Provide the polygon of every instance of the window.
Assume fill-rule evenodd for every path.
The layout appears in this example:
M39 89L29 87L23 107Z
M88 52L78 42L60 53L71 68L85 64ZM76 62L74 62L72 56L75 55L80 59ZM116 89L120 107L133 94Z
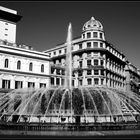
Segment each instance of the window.
M103 66L104 62L105 61L101 60L101 66Z
M67 51L65 48L64 50L65 54Z
M97 85L99 84L99 79L98 78L94 78L94 84Z
M5 30L8 30L6 27Z
M74 86L74 80L72 80L72 86Z
M98 64L98 59L94 59L94 65L97 66Z
M75 77L75 74L73 70L72 75L72 77Z
M82 44L79 44L79 49L82 49Z
M78 74L78 76L82 76L82 71L79 71Z
M80 68L82 68L82 61L80 61L79 64Z
M90 38L91 37L91 33L89 33L91 32L87 33L87 38Z
M79 59L82 58L82 54L79 54Z
M94 70L94 75L99 75L99 70Z
M54 85L54 78L51 77L50 81L51 79L51 85Z
M103 48L103 43L100 43L100 47Z
M56 74L59 75L60 75L60 69L56 69Z
M100 38L103 39L103 35L104 34L100 33Z
M97 38L97 32L93 32L93 37L96 38Z
M41 67L41 72L44 72L44 64L42 64Z
M104 70L101 70L101 75L104 76Z
M15 89L22 88L23 84L23 82L21 81L15 81Z
M9 60L7 59L5 59L5 62L4 67L7 68L8 68L8 66Z
M64 85L64 79L61 79L61 85Z
M59 50L59 54L61 54L61 50Z
M95 48L98 47L98 42L93 42L93 45Z
M29 65L29 71L32 71L33 69L33 65L32 61Z
M56 78L56 85L59 85L60 83L60 79L58 78Z
M33 82L28 82L28 88L32 88L30 87L34 88L35 87L35 83Z
M62 70L62 75L65 75L65 70Z
M5 36L8 36L8 34L5 34Z
M90 48L91 46L91 42L88 42L87 44L87 48Z
M92 79L87 79L88 86L89 85L91 85L92 81Z
M79 80L79 85L82 85L82 80Z
M91 60L87 60L87 65L88 67L91 66Z
M44 87L45 89L46 85L45 83L40 83L40 88L43 88Z
M17 63L17 69L21 69L21 61L18 60Z
M2 80L2 88L9 89L10 87L10 80Z
M92 71L91 70L87 70L87 75L91 75L92 73Z
M53 74L55 70L55 69L51 67L51 74Z
M55 56L56 54L56 52L52 52L54 53Z
M91 52L87 52L87 57L91 57Z
M104 79L101 79L101 85L103 85Z
M85 34L83 34L83 38L85 38Z

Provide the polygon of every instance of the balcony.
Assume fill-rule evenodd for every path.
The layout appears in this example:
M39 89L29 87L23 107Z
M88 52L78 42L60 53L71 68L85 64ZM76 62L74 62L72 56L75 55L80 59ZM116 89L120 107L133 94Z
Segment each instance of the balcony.
M91 65L87 66L87 69L104 69L104 66L100 65Z
M62 66L62 64L50 64L51 67L58 69L65 69L65 66Z

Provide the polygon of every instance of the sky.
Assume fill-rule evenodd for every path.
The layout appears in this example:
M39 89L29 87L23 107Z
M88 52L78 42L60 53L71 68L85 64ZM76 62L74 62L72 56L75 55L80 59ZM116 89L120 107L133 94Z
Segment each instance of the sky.
M119 51L124 53L127 59L135 66L140 69L140 2L126 1L95 1L53 1L0 1L0 5L17 11L22 17L21 21L17 22L17 31L16 42L20 44L25 44L31 46L38 51L44 51L54 47L58 44L60 44L66 41L68 24L72 22L73 38L81 36L82 30L83 25L93 16L97 20L101 22L103 26L105 34L105 39L114 45Z

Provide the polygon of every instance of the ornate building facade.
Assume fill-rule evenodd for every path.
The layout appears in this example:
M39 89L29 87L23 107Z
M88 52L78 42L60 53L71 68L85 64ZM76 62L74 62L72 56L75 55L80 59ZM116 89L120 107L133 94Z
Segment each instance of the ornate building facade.
M123 53L119 52L114 46L105 39L105 35L102 24L98 21L93 18L95 17L93 17L83 25L81 37L77 38L72 41L72 55L73 75L72 73L73 79L73 86L90 86L92 85L105 86L113 88L118 88L124 90L125 90L126 80L125 71L126 59ZM51 65L51 74L55 76L51 78L51 84L54 84L55 86L63 84L64 70L65 65L66 43L59 45L52 49L44 51L50 55L52 60Z
M0 77L0 88L9 89L25 88L32 87L39 88L43 86L48 88L50 81L50 77L49 73L50 65L50 59L48 55L42 52L34 51L32 47L22 44L23 45L16 44L16 24L21 18L21 16L17 15L17 12L8 8L0 7L0 25L4 25L0 27Z
M0 88L4 88L12 89L34 87L36 88L53 86L55 87L60 86L64 86L65 80L65 69L66 65L65 60L67 51L66 48L67 44L66 42L59 45L57 45L53 48L45 51L44 52L34 51L32 47L22 44L23 45L16 44L16 23L21 20L21 16L17 15L17 12L8 8L0 7L0 24L4 26L0 27L1 34L0 39ZM110 43L106 40L105 33L103 29L103 25L97 20L93 17L83 25L82 32L81 36L72 40L72 86L76 87L81 86L90 86L94 85L120 89L126 91L133 91L139 94L140 71L129 63L124 54L119 51ZM133 82L133 87L131 86Z

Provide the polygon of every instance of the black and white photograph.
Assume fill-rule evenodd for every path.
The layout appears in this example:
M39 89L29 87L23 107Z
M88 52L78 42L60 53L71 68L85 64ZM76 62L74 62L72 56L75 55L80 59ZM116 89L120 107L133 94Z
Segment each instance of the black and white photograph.
M0 4L0 138L43 138L47 137L52 138L56 137L60 139L65 137L70 138L74 137L89 138L136 138L140 137L140 2L136 1L1 1Z

